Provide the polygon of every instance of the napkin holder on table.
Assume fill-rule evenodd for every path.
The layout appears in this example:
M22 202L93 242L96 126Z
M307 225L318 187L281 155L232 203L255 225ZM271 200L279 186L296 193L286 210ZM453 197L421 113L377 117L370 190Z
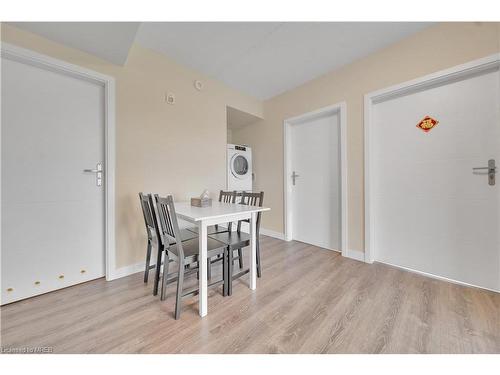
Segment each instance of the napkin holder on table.
M197 207L207 207L212 206L212 200L209 196L209 192L208 190L204 190L200 197L195 198L191 198L191 205Z
M195 198L191 198L191 206L200 207L208 207L212 206L212 199L210 198L203 198L197 197Z

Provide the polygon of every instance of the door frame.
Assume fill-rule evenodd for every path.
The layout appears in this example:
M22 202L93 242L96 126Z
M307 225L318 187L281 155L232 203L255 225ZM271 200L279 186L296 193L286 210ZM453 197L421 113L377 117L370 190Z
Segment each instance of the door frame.
M347 133L346 129L347 123L347 103L344 101L290 118L284 120L284 139L284 173L283 177L284 183L284 217L285 241L291 241L293 236L292 230L293 210L291 184L288 177L291 173L291 158L292 154L291 143L291 133L290 129L296 122L303 121L316 117L329 115L338 113L339 117L340 135L339 133L340 153L340 171L341 201L341 252L343 256L348 256L348 222L347 217L348 213L347 206L348 201L347 196Z
M374 245L374 209L371 200L373 181L371 160L373 147L371 135L373 124L372 116L373 108L378 103L431 88L486 72L498 69L500 66L500 54L496 53L488 56L443 70L415 79L381 89L364 95L364 153L365 157L364 178L365 183L364 187L365 213L365 262L372 263L375 261L376 249Z
M59 72L80 79L96 83L104 87L104 135L105 195L104 199L105 217L105 275L107 281L117 278L116 271L115 223L115 80L113 77L106 75L57 59L44 55L34 51L3 42L0 43L0 56L8 59L44 69Z

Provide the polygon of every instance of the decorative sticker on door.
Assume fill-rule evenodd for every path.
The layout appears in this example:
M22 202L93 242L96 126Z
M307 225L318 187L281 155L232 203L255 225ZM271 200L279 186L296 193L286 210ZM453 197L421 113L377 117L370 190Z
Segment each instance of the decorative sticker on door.
M438 125L439 121L436 120L429 116L426 116L415 126L420 129L426 133L428 132L436 126Z

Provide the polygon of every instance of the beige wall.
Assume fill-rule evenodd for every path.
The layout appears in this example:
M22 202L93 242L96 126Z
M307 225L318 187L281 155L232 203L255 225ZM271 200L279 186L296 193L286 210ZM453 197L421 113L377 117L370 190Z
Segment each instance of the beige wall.
M363 97L366 93L492 54L500 51L500 26L495 23L445 23L436 25L385 49L264 102L264 120L253 126L246 127L237 132L233 132L233 141L242 140L251 146L253 151L253 163L257 178L255 188L266 192L265 205L271 207L272 211L263 216L262 227L282 233L284 228L283 207L283 120L343 101L347 101L348 205L348 248L355 250L364 250L363 129Z
M112 76L116 78L116 229L117 268L143 261L145 246L145 232L137 195L139 191L164 193L173 193L177 199L185 199L194 195L199 195L205 187L215 193L226 185L226 166L225 162L227 130L226 125L226 104L262 118L262 102L230 89L222 84L170 61L164 56L135 44L131 50L126 65L122 67L108 63L93 56L58 44L8 25L2 24L1 40ZM164 102L165 91L176 93L176 105L169 105ZM196 91L193 86L194 79L202 79L206 85L202 92Z
M119 267L142 261L145 242L143 224L137 200L138 191L153 191L161 193L173 193L178 199L186 198L206 188L214 192L225 185L226 104L265 119L231 133L233 142L249 144L253 149L256 178L255 189L266 191L265 204L273 209L263 216L263 228L283 232L283 120L307 112L345 100L348 108L348 181L349 249L364 250L363 173L363 94L500 51L500 24L476 23L447 23L434 26L377 53L321 77L263 103L233 90L169 60L164 56L137 45L132 46L126 66L120 67L100 60L91 55L66 47L7 25L2 25L1 40L116 77L117 92L117 136L116 207L117 263ZM176 104L171 106L164 103L163 96L166 91L176 93ZM204 92L198 92L193 87L194 79L202 79L205 83Z

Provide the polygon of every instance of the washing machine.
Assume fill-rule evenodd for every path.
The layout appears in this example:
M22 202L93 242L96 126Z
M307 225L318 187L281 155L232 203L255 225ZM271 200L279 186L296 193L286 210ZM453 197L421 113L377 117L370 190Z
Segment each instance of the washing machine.
M252 152L250 147L242 145L228 144L227 147L227 190L232 191L234 190L239 191L252 191Z

